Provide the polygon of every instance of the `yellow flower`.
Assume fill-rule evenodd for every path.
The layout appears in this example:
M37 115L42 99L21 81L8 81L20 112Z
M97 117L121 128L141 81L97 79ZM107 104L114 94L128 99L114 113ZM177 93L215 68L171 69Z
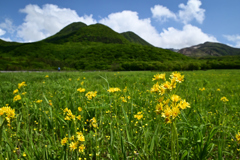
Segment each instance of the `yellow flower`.
M13 94L16 94L18 91L18 89L17 89L13 91Z
M82 142L86 141L85 140L85 136L84 138L83 134L79 134L78 136L77 134L77 139Z
M95 128L97 127L97 122L95 117L94 117L89 121L91 121L91 125Z
M85 147L84 144L81 144L79 147L79 152L84 152Z
M179 102L177 101L181 100L180 96L176 95L172 95L171 98L172 101L175 102Z
M82 108L80 107L78 107L78 111L81 112L82 110Z
M28 92L23 92L22 95L24 95Z
M61 145L63 145L63 146L67 143L68 139L67 137L63 138L61 141Z
M239 131L237 135L236 133L236 137L235 135L237 141L238 141L239 144L240 142L240 133Z
M168 106L166 106L163 111L162 116L162 117L167 118L169 118L169 120L172 115L172 111L170 107Z
M24 86L28 86L24 83L26 82L21 82L23 83L18 83L18 89L19 89Z
M224 102L230 101L225 97L222 97L220 100Z
M157 104L155 112L158 114L160 114L160 113L163 109L163 104L161 103L159 104Z
M165 72L164 74L158 74L154 75L154 79L153 77L152 81L159 80L161 79L165 81L166 80L165 76Z
M159 84L158 83L157 81L156 85L155 83L151 89L151 93L153 92L157 93L155 92L159 92L160 88Z
M120 91L122 91L118 88L109 88L107 91L111 93L112 93Z
M168 90L172 90L172 86L170 82L168 81L167 81L161 85L161 88L168 89Z
M69 147L71 151L72 150L75 151L73 150L77 149L77 142L73 143L75 142L71 142Z
M172 119L175 119L178 115L180 112L179 108L178 107L178 106L174 107L172 109Z
M43 101L41 100L37 100L36 103L41 103Z
M23 153L23 157L26 157L26 153L24 151Z
M217 91L222 91L219 89L217 89Z
M182 109L190 108L190 104L187 102L186 101L185 99L181 101L179 105L179 108Z
M204 86L203 88L199 88L200 91L204 91L205 90Z
M17 95L13 98L13 102L20 100L21 100L21 96L19 95Z
M78 115L77 118L79 120L81 120L81 115Z
M45 78L48 78L50 76L46 75Z
M85 89L83 88L78 88L77 91L81 92L85 92Z

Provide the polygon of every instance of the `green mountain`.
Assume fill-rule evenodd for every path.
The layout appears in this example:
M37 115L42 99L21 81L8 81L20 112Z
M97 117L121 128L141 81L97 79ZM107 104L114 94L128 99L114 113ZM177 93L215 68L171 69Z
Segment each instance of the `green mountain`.
M131 42L143 45L153 46L152 45L144 40L133 32L129 31L128 32L124 32L120 34L122 35Z
M178 51L178 52L187 56L196 57L216 56L225 56L240 55L240 49L238 48L234 48L224 44L218 43L208 42L204 42L206 43L201 44L186 48L184 48Z
M163 67L167 67L166 65L161 63L176 61L184 61L189 60L189 58L181 54L164 49L158 48L151 45L133 32L118 33L106 26L101 24L87 25L78 21L77 23L73 23L67 26L54 35L38 42L30 43L21 43L0 41L0 70L24 70L55 69L59 66L68 69L97 70L95 69L104 70L134 70L157 69Z

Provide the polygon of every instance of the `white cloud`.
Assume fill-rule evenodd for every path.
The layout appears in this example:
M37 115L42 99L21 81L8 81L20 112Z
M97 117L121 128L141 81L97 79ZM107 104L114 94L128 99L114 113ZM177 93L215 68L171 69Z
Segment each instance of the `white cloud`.
M25 8L20 10L20 12L28 14L25 18L24 23L18 28L17 35L25 41L35 41L43 39L56 33L64 27L69 24L73 22L78 22L80 21L87 24L87 25L91 24L96 23L96 20L92 19L92 15L85 15L81 17L77 15L76 11L66 8L59 8L57 5L49 4L44 5L41 9L39 6L30 4L25 7Z
M0 36L4 35L6 32L7 31L5 31L0 28Z
M13 25L12 20L8 19L5 19L5 21L1 23L0 24L0 28L7 30L7 32L11 33L11 34L15 32L16 27Z
M160 37L158 42L158 46L161 46L165 48L174 48L178 49L182 48L187 47L208 41L213 42L217 42L217 39L214 37L203 32L202 31L201 29L195 26L193 26L189 24L186 25L185 24L182 30L179 30L172 27L167 28L169 29L164 29L163 32L160 33Z
M181 3L179 6L180 10L181 9L178 14L178 16L182 22L186 24L187 23L194 19L198 20L197 21L197 22L202 23L205 17L205 13L204 15L205 10L201 8L200 9L201 4L202 4L200 0L188 0L187 5L185 5Z
M166 7L160 5L156 5L152 8L151 9L152 15L153 13L153 18L155 18L161 21L166 21L166 20L171 18L177 21L179 21L185 24L187 24L191 21L195 19L198 23L202 23L205 18L205 10L201 8L200 9L201 4L202 4L200 0L188 0L187 4L186 5L182 3L179 6L180 9L177 14L171 11Z
M224 36L227 40L235 43L235 45L233 45L233 47L240 48L240 35L236 34L238 35L224 35Z
M118 32L132 31L137 34L148 42L156 46L164 48L177 48L175 49L187 47L208 41L214 42L218 42L216 38L203 32L199 27L193 26L189 24L184 25L183 29L181 30L175 29L174 27L170 27L167 29L163 29L163 30L160 34L156 29L156 28L151 25L151 23L150 19L140 19L138 16L137 12L129 11L124 11L120 12L110 14L107 18L105 18L100 20L99 22L106 25L110 27L114 30Z
M151 11L153 15L153 18L155 18L161 21L165 21L170 18L172 18L176 20L177 18L177 16L167 8L161 5L155 5L152 9L151 7Z

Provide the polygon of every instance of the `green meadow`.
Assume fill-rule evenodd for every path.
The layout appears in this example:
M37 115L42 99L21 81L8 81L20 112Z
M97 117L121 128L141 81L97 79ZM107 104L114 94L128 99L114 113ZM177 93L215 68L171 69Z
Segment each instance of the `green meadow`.
M170 159L174 160L231 159L239 159L240 153L239 143L240 139L240 119L240 70L208 70L206 71L181 71L182 80L174 79L173 72L154 72L147 71L119 72L14 72L0 73L0 159L61 159L75 160L104 159L152 159L163 160ZM165 78L156 78L158 74L162 77L164 73Z

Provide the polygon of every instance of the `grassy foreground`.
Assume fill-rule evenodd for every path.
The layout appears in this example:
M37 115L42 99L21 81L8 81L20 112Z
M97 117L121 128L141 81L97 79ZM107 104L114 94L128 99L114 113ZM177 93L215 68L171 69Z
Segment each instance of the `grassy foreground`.
M176 84L176 88L166 89L164 93L151 89L157 81L160 86L165 80L151 80L160 72L90 72L86 73L78 72L0 73L0 119L0 159L117 159L224 159L239 159L240 153L239 140L240 120L239 122L240 108L239 100L240 94L240 70L211 70L207 71L199 71L181 72L185 80ZM184 100L190 104L182 110L180 103ZM168 81L172 72L166 72L166 81Z

